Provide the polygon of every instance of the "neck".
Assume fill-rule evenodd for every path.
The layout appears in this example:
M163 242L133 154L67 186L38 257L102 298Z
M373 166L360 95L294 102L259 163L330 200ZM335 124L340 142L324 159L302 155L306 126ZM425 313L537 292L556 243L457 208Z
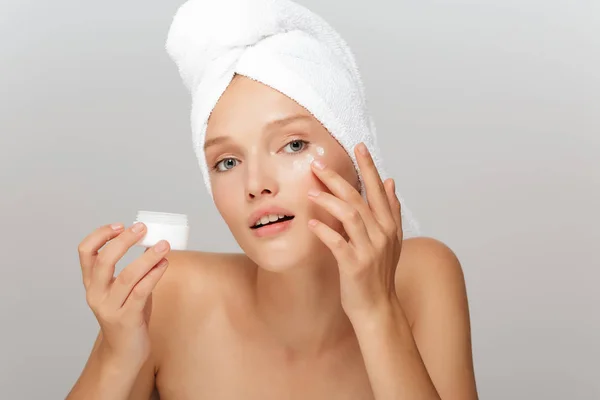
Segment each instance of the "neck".
M271 272L258 267L255 276L255 302L257 314L276 341L289 351L304 353L318 354L335 345L353 331L350 322L342 308L340 300L339 275L335 259L331 257L326 260L293 267L283 272Z

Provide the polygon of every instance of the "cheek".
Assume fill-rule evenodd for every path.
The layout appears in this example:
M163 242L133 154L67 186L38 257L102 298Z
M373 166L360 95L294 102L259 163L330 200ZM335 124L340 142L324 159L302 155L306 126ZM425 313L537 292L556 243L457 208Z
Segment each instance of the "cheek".
M228 183L220 177L215 177L214 174L211 178L211 186L212 196L217 206L217 208L221 209L221 207L226 208L228 201L229 196L226 195L227 191L226 188Z
M222 179L219 177L213 181L212 188L212 194L215 205L224 220L228 226L232 227L236 225L235 221L238 216L240 208L239 201L239 196L231 196L231 189L232 185L227 183L227 179Z
M291 171L290 177L298 179L302 179L307 175L311 173L311 164L315 158L312 154L308 154L302 157L299 157L292 162Z
M294 175L299 177L303 177L307 175L314 176L312 172L311 165L315 159L320 160L326 161L325 153L325 149L320 146L316 146L313 150L302 155L293 161L292 166L292 170Z
M287 160L276 167L281 181L293 182L295 184L300 181L304 181L312 175L311 166L312 161L315 159L315 155L307 152L307 153L295 155L286 155Z
M294 190L303 192L305 196L309 189L313 188L321 190L326 190L326 188L316 176L313 172L311 165L314 160L324 160L323 156L325 153L321 147L318 147L309 153L298 155L290 158L290 160L282 168L281 164L278 169L280 182L287 182L287 186L292 186Z

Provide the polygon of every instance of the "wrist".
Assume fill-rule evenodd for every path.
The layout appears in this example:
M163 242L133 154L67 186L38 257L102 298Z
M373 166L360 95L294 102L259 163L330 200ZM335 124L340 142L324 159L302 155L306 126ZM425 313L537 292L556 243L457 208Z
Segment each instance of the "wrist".
M372 307L354 315L350 319L358 336L362 333L366 335L371 335L375 333L397 329L402 321L406 321L403 310L397 300L390 300L381 303L375 307Z
M135 378L148 358L149 357L133 357L129 355L121 353L117 353L106 347L101 345L99 352L99 359L103 375L110 377L117 376L121 379L129 377Z

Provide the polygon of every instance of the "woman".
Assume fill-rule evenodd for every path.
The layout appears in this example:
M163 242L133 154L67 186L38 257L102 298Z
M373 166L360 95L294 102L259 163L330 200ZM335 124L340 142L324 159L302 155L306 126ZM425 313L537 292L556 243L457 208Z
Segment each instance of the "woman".
M163 399L477 399L471 352L468 304L460 262L448 247L433 238L404 236L401 207L392 178L383 180L367 147L360 143L351 155L311 111L277 89L236 72L207 115L201 150L210 191L218 209L244 253L222 254L193 251L170 251L167 242L157 244L113 277L115 265L144 234L144 226L126 228L119 224L100 227L80 242L79 251L87 300L102 327L87 364L67 399L148 399L155 387Z

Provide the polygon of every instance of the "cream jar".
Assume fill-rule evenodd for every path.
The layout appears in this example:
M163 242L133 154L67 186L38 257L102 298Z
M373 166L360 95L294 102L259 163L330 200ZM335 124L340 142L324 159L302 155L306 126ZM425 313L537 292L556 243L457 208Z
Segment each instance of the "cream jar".
M154 245L161 240L165 240L169 242L171 250L186 250L189 236L188 216L184 214L180 214L148 211L138 211L135 222L143 222L146 226L146 233L136 245L148 248Z

